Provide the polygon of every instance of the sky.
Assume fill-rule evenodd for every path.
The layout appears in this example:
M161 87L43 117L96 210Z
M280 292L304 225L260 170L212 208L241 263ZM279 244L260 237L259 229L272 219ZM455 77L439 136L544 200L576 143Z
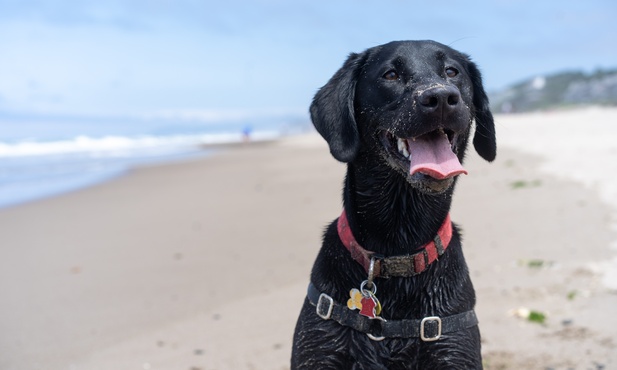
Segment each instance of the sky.
M496 92L513 83L542 74L568 70L592 71L596 68L617 68L617 0L540 1L512 0L475 1L331 0L253 0L199 1L195 0L63 1L0 0L0 117L153 117L213 120L221 117L262 116L273 114L305 114L314 94L342 64L348 54L393 40L432 39L471 55L483 72L486 89Z

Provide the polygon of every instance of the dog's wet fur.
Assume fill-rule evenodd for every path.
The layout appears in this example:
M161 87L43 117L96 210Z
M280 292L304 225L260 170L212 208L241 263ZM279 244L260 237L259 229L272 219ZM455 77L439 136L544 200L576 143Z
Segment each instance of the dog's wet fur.
M327 140L332 156L348 165L342 198L350 227L357 241L366 249L385 256L409 255L433 239L450 209L456 177L437 179L423 173L410 174L405 158L392 147L392 138L414 138L441 132L447 134L455 154L462 164L470 134L475 120L473 145L480 156L490 162L496 157L495 129L480 72L469 56L434 41L398 41L371 48L361 53L350 55L344 64L315 96L310 109L311 117L316 129ZM424 342L417 338L387 338L382 341L373 341L365 334L331 320L324 320L316 314L315 307L306 299L295 328L291 369L481 369L480 334L478 326L444 335L438 341ZM474 309L476 297L462 251L460 234L455 225L452 239L445 253L422 273L413 277L376 279L378 297L383 307L382 317L389 320L420 319L429 316L444 317ZM353 260L339 238L335 219L326 230L322 246L312 270L311 281L319 291L324 292L343 305L348 301L350 289L359 287L361 282L367 279L367 273L359 263Z

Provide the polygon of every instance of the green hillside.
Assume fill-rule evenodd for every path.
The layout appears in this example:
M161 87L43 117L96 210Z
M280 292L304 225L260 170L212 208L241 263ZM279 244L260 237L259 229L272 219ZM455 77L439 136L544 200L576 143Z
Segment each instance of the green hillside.
M617 69L611 70L599 70L589 75L579 71L569 72L563 72L551 75L536 77L514 85L502 91L490 94L491 106L494 112L520 112L586 105L617 105Z

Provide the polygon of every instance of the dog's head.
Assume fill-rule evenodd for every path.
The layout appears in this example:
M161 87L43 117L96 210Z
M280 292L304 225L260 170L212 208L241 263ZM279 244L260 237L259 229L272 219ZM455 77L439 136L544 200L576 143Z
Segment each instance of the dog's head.
M496 144L494 124L479 70L469 57L446 46L432 41L399 41L375 47L358 54L351 54L344 64L315 96L310 111L312 120L317 130L328 142L332 155L341 162L354 162L361 153L376 154L394 170L400 173L415 188L428 193L440 193L451 187L457 174L466 173L461 165L473 121L475 120L474 146L479 155L490 162L496 157Z

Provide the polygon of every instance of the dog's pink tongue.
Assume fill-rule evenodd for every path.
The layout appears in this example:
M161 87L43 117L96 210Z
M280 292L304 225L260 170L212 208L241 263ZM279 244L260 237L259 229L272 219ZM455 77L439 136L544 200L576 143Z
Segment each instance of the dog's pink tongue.
M446 135L431 136L430 138L420 138L413 140L409 140L410 166L410 174L412 175L419 172L440 180L452 177L461 174L467 174L467 172L462 166L458 158L452 150L451 145Z

